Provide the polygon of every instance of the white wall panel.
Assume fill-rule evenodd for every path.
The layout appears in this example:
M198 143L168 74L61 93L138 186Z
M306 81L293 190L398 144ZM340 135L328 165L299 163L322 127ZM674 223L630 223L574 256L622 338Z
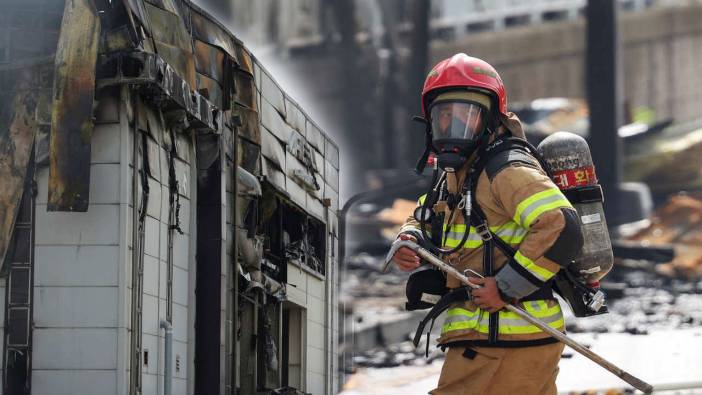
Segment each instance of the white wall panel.
M73 328L69 329L49 328L35 328L34 333L33 369L76 370L116 369L117 338L115 329L93 328Z

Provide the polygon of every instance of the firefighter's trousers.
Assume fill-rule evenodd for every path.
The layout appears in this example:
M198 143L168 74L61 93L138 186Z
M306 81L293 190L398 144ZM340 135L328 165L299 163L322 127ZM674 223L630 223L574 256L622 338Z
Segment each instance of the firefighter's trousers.
M429 393L435 395L557 395L555 380L558 373L558 365L564 346L563 342L540 346L515 348L494 348L476 347L466 351L465 347L453 347L448 350L442 369L437 388Z

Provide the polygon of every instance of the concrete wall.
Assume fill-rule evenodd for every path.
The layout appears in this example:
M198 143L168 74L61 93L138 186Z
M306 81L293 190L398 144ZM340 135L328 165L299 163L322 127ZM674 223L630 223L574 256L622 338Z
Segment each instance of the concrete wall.
M126 286L122 272L126 266L121 260L120 244L124 237L120 232L126 218L122 215L127 203L122 192L128 183L121 171L121 145L124 138L116 114L99 119L92 138L90 205L87 213L47 212L48 167L37 168L38 194L36 200L35 269L32 393L66 395L78 393L117 394L119 340L126 338L126 329L120 309L120 289Z
M654 109L658 119L671 117L679 121L689 120L702 116L702 93L698 87L702 82L702 75L698 71L698 65L702 63L702 5L690 5L683 7L650 9L646 11L620 14L621 61L623 69L623 100L633 107L646 106ZM506 85L509 102L520 101L549 96L585 97L584 53L585 49L585 20L571 22L553 23L472 35L458 42L444 43L437 42L432 47L432 64L457 52L464 52L487 60L498 70Z
M87 213L46 212L48 167L37 169L38 194L36 205L34 315L32 394L127 394L131 292L132 205L131 198L132 173L130 155L133 138L125 108L116 95L101 98L92 143L90 205ZM162 143L163 129L157 114L146 108L154 138L149 140L152 175L149 179L150 195L146 220L143 296L143 348L149 351L149 363L143 367L143 393L153 395L162 394L163 370L163 334L158 322L166 317L167 241L168 205L168 160ZM180 184L181 224L184 234L174 236L173 312L173 394L186 394L191 355L187 342L192 326L190 322L192 294L190 283L190 270L194 257L192 234L191 200L195 193L191 165L194 160L193 144L182 135L179 141L180 158L176 160L176 172Z

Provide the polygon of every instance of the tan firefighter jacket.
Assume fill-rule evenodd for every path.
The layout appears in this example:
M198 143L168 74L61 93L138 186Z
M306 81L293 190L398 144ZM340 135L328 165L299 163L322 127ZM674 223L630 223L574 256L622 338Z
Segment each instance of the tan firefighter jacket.
M562 209L574 211L573 207L542 169L536 163L532 166L513 164L500 170L490 178L484 169L478 179L476 190L476 201L484 211L490 230L518 251L512 263L500 271L508 260L499 248L493 248L493 266L500 290L511 298L522 298L536 289L532 283L536 279L545 282L555 275L561 266L544 256L556 241L564 228L565 221ZM456 303L450 308L443 324L439 343L444 344L464 340L483 340L488 338L488 312L482 310L470 301ZM549 336L539 329L510 312L503 310L499 312L498 341L545 339ZM468 238L462 249L444 259L461 271L467 268L483 273L483 241L472 226ZM562 311L556 299L521 302L517 305L557 330L564 331L565 326ZM458 210L452 217L446 205L439 202L434 208L445 212L443 247L454 247L459 244L468 228ZM509 119L502 119L515 137L525 138L519 120L511 113ZM400 233L409 232L416 235L419 228L418 222L411 216L403 226ZM449 191L454 192L461 186L469 165L457 173L458 180L452 184L449 179ZM458 280L448 276L447 286L452 289L461 285ZM417 204L422 203L426 196L422 196ZM451 216L451 223L446 223Z

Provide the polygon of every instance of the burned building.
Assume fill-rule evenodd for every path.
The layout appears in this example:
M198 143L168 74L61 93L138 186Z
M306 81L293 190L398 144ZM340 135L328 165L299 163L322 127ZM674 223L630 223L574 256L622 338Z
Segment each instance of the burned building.
M182 394L333 393L338 386L337 257L339 150L239 41L223 25L192 3L179 0L7 0L0 16L0 237L2 329L2 388L4 394Z

